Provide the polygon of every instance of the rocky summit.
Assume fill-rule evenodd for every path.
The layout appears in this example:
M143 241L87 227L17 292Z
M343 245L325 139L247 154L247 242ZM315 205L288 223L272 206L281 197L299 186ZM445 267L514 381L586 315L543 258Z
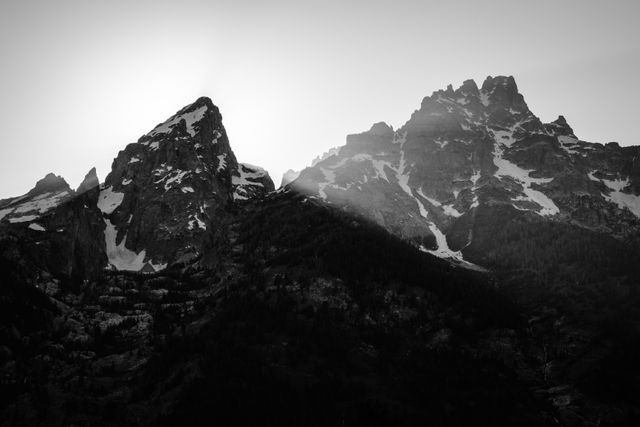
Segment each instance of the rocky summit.
M166 268L169 264L202 258L204 245L210 244L220 218L225 217L230 206L255 197L261 197L275 188L266 170L255 166L238 163L229 143L219 110L208 98L201 98L185 107L120 152L114 160L111 171L101 185L93 168L74 192L63 178L48 173L32 190L23 196L0 201L0 223L14 232L27 233L35 237L36 248L27 252L51 254L56 251L53 242L72 239L75 243L70 248L82 271L97 274L105 268L127 271L153 272Z
M419 108L401 128L395 130L384 123L376 123L368 131L347 137L347 142L332 155L302 171L289 187L371 219L393 233L436 255L461 263L469 261L483 265L491 264L486 252L487 243L506 222L521 220L570 224L624 238L640 232L640 147L620 147L617 143L599 144L580 140L562 115L552 123L543 123L530 111L513 77L487 77L480 88L470 79L455 90L450 86L424 98Z
M118 270L156 271L166 267L169 262L181 262L201 255L208 229L216 227L214 219L222 215L226 207L235 202L272 191L273 184L265 171L257 167L238 163L229 143L219 110L208 98L202 98L184 108L119 153L101 189L98 205L105 218L105 242L109 263Z

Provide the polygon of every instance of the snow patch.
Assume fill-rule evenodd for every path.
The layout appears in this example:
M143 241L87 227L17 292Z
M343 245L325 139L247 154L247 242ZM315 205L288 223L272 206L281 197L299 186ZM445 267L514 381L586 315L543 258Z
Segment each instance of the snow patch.
M629 185L629 178L622 180L623 179L609 180L603 178L603 179L600 180L611 190L615 192L619 192L621 191Z
M581 153L573 149L579 146L578 144L578 140L575 138L568 136L558 136L557 138L559 143L563 149L563 150L569 154L581 154Z
M600 182L600 179L594 176L596 175L593 174L597 171L590 171L592 172L588 172L587 175L589 179L596 182Z
M227 153L224 153L217 156L219 162L216 171L219 172L226 168L227 165L226 160Z
M511 147L512 144L516 141L513 135L514 131L512 130L493 130L494 138L498 143L507 147Z
M108 260L110 265L117 270L140 271L145 265L144 260L147 252L144 250L139 253L130 250L125 246L126 234L118 245L117 242L117 232L116 227L112 224L110 220L105 218L105 241Z
M444 205L436 199L431 198L427 196L423 193L422 189L418 189L417 191L419 195L428 201L434 206L441 208L446 215L454 217L459 217L463 215L458 211L450 204Z
M198 216L199 215L193 215L190 217L194 219L192 219L188 221L188 227L187 225L188 230L194 230L196 227L205 230L207 229L205 222L201 220Z
M42 226L36 223L31 223L28 227L29 229L42 232L46 231L46 229Z
M11 223L16 223L29 222L39 218L39 215L24 215L26 216L22 216L14 218L10 218L9 221Z
M608 202L616 204L622 210L627 209L637 217L640 218L640 195L636 195L631 193L626 193L622 191L629 186L630 182L628 178L624 179L614 179L616 180L600 179L596 178L594 174L597 171L592 171L587 174L590 180L603 183L609 190L609 195L602 193L602 197Z
M430 221L429 228L432 233L436 239L437 249L435 250L425 250L428 252L438 257L448 259L452 258L458 260L463 260L462 252L458 251L452 251L448 246L447 242L446 237L434 223Z
M476 192L478 188L477 183L481 176L481 171L479 170L475 171L474 169L474 173L470 178L471 183L472 181L472 189L471 189L473 196L474 196L473 201L470 207L471 209L475 208L479 206L479 201L478 196ZM457 199L457 195L455 195L456 197Z
M36 217L54 208L62 203L65 198L70 195L68 191L63 191L55 193L50 192L44 193L35 197L30 200L20 204L13 209L12 215L28 213L36 214ZM28 220L18 221L9 220L12 222L23 222Z
M486 107L490 105L489 94L482 90L480 92L479 98L482 104Z
M251 181L251 179L260 179L266 176L267 172L262 168L244 163L239 163L237 171L240 176L232 175L232 184L235 188L233 196L234 200L247 200L250 194L249 189L251 187L264 187L264 185L260 182Z
M6 216L10 213L13 212L13 208L8 208L10 209L4 209L0 210L0 221Z
M174 170L170 166L166 169L170 171L170 172L158 180L154 181L155 184L161 184L164 180L164 187L165 191L169 191L175 184L181 184L184 178L192 172L188 171L183 171L178 169ZM158 174L154 172L154 174Z
M100 193L97 205L100 210L105 214L111 214L116 208L120 206L124 198L124 193L117 192L113 191L113 186L108 187L103 189Z
M148 135L153 137L158 134L166 133L170 133L174 126L184 119L186 123L186 128L189 135L194 136L196 132L193 126L203 118L207 110L207 106L203 106L193 111L173 116L163 123L155 127Z
M494 176L500 179L503 177L509 177L513 179L521 185L524 196L519 196L513 199L515 201L527 201L536 203L542 208L535 212L542 216L550 216L558 214L560 210L550 198L543 193L531 188L531 184L543 184L551 182L554 178L536 178L530 177L531 170L524 169L513 163L503 158L504 151L503 146L509 147L514 141L513 134L513 130L507 131L492 131L495 140L493 164L499 169L495 172Z
M450 141L444 140L444 141L439 138L438 138L433 141L441 148L441 149L445 147L449 142Z
M403 135L397 138L398 134L394 135L394 143L400 144L400 151L401 155L398 168L396 170L396 176L398 183L402 190L415 200L418 206L421 217L427 218L428 213L423 204L413 193L411 189L408 184L410 178L409 174L405 172L406 168L405 153L403 148L406 141L407 132L405 131Z
M216 144L218 143L218 139L223 135L217 130L214 130L213 135L212 144ZM196 144L199 145L201 144ZM197 146L196 148L198 148Z
M355 155L350 159L357 162L370 161L374 168L376 173L373 179L377 179L381 178L389 182L389 180L384 167L388 167L393 169L389 163L382 160L375 159L370 155L361 153Z

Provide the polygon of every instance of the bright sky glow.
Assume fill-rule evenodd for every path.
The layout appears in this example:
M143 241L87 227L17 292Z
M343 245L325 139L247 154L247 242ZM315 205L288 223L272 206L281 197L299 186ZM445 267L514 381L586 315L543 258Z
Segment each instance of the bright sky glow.
M581 139L598 142L618 141L623 145L638 145L636 114L640 88L635 82L640 74L640 26L636 25L640 10L638 1L453 1L245 1L50 1L11 0L0 2L0 145L0 198L23 194L49 171L64 176L74 189L93 165L103 181L118 151L200 96L209 96L221 109L231 144L239 160L266 168L278 186L283 171L303 168L317 155L343 143L347 134L363 131L379 120L401 127L425 95L450 83L457 87L468 77L481 83L487 75L513 74L531 109L546 122L563 114Z

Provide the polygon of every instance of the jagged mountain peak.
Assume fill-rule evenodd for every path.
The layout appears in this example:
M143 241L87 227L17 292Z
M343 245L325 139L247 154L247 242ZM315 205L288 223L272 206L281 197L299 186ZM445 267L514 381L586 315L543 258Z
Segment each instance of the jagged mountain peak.
M69 185L63 177L52 173L48 173L41 179L37 181L34 188L27 193L30 197L31 196L42 194L50 192L54 192L67 191L71 192L71 189Z
M482 86L482 90L488 92L495 90L500 87L509 92L513 93L517 93L518 91L517 85L514 76L507 76L499 75L494 77L490 76L487 76L484 81Z
M75 194L63 177L49 173L37 182L33 189L24 195L4 200L0 204L0 221L6 221L10 223L30 223L42 217L43 215L48 214L58 206L71 199Z
M110 265L119 270L156 271L173 262L195 257L203 253L203 245L210 233L216 233L218 217L227 205L265 194L274 189L269 175L259 167L239 164L229 142L219 109L206 96L183 108L145 135L136 143L130 144L118 154L101 190L99 204L104 216L106 249Z
M559 115L557 119L554 121L552 123L563 126L568 126L568 124L565 117L563 115Z
M545 125L545 129L549 132L558 135L570 137L577 139L572 128L568 123L563 115L560 115L556 120L549 123Z
M51 231L64 244L76 241L92 255L83 258L80 253L76 264L88 271L99 271L104 268L148 272L158 271L175 262L184 262L200 257L207 258L206 249L220 232L221 225L229 216L229 205L259 197L274 190L273 182L265 170L257 166L238 163L229 143L219 110L208 97L202 97L181 109L134 143L129 144L118 153L104 182L100 185L95 168L90 169L75 193L63 178L50 173L39 181L34 189L24 196L0 201L0 220L3 224L26 223L15 227L33 232ZM67 227L70 218L77 222ZM82 224L82 232L73 227Z
M205 96L200 96L196 101L190 105L184 108L186 110L192 109L194 110L201 107L201 106L205 106L209 108L210 109L216 109L217 111L217 108L209 97Z
M79 195L99 187L99 180L97 174L96 168L93 166L85 176L83 180L77 189L75 193Z
M471 94L476 95L476 97L479 93L479 89L476 83L473 79L469 79L464 81L460 87L455 92L459 92L464 95Z
M494 77L488 76L483 83L481 91L483 96L485 96L487 101L483 100L484 105L490 107L505 108L514 109L522 111L529 111L523 96L519 93L517 85L513 76L498 76Z
M590 228L607 229L619 234L627 233L626 228L640 231L640 197L634 189L640 177L632 165L632 158L615 144L593 144L578 140L563 115L551 123L543 124L528 108L512 76L489 76L479 90L473 80L467 80L455 91L452 86L424 98L420 107L396 133L380 124L375 126L385 132L368 131L347 136L347 144L335 151L335 155L304 170L291 186L325 201L368 217L394 233L439 256L461 260L464 254L481 259L484 241L478 231L494 220L485 220L492 215L508 217L524 216L538 220L568 221ZM608 171L604 176L593 171Z
M138 142L144 143L171 135L175 137L193 137L202 132L210 133L220 129L222 118L218 108L213 103L211 99L203 96L199 98L194 102L184 107L163 122L155 126L151 131L140 138Z
M428 105L432 102L436 103L444 100L453 100L464 105L473 104L477 101L485 107L489 107L491 103L505 107L509 107L516 103L520 103L524 100L518 90L517 85L513 76L488 76L484 81L480 89L473 79L469 79L464 81L461 86L454 90L453 86L450 83L445 90L438 90L433 92L431 96L424 97L423 106Z
M480 90L473 80L467 80L455 90L450 84L446 90L437 90L430 96L423 98L419 109L414 112L408 122L400 129L401 133L405 131L410 133L427 134L465 131L482 132L489 128L509 128L518 123L527 128L542 129L542 123L529 109L512 76L501 76L494 77L488 76Z

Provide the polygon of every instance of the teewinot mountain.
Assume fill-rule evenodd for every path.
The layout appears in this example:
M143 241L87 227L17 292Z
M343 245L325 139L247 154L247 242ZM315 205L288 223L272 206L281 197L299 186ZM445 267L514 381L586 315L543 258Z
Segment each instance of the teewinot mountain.
M347 144L315 159L309 169L287 173L278 191L264 169L237 162L217 108L207 97L196 100L119 152L102 184L93 168L75 191L62 177L49 173L25 195L0 201L0 424L9 425L181 425L442 426L610 426L640 424L640 164L640 148L581 141L563 117L545 125L529 110L512 77L489 77L479 89L473 81L433 93L398 131L378 122L368 132L347 136Z
M24 196L0 202L0 221L9 224L20 224L19 228L36 237L36 247L29 251L45 259L60 257L60 249L64 250L68 258L93 273L107 269L149 272L161 270L170 263L181 262L202 256L207 245L227 207L237 201L264 194L275 189L265 170L254 166L238 163L230 147L218 108L207 98L201 98L174 115L119 153L105 182L100 187L93 169L75 193L63 179L50 174L37 183L36 187ZM75 272L74 266L63 266L69 272Z

